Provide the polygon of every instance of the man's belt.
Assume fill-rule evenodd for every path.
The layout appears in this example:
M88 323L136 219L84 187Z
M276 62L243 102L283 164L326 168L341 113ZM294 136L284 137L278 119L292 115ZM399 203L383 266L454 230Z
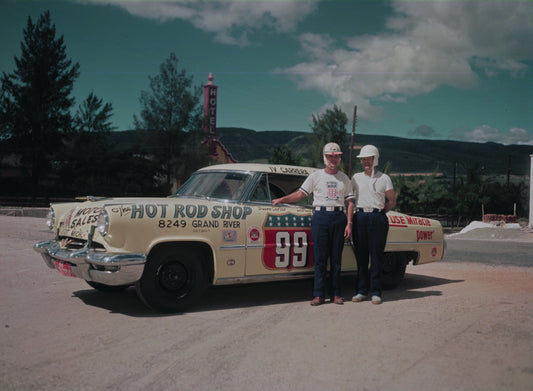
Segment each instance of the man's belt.
M323 206L322 206L316 206L314 211L318 211L337 212L341 211L342 212L344 211L344 207Z
M371 213L381 213L385 212L385 209L369 208L356 208L357 213L358 212Z

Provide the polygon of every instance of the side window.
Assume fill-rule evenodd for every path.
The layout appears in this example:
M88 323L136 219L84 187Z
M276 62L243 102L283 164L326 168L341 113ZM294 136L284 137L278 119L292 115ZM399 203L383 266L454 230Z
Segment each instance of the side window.
M273 199L280 198L286 195L286 193L280 188L276 185L272 183L269 183L269 188L271 196Z
M255 188L251 194L249 201L261 203L269 203L270 205L272 199L280 198L293 192L298 190L306 178L305 176L296 176L280 174L262 174L260 179ZM308 205L312 205L313 199L311 195L300 200L295 204L304 206Z
M258 183L250 198L250 201L257 202L270 202L270 196L269 196L267 180L266 176L263 174L260 181Z
M271 182L270 178L267 174L263 174L261 178L253 192L250 198L250 201L255 202L261 202L270 203L272 199L280 198L287 194L281 187L276 184Z
M269 186L272 196L272 198L278 198L285 195L292 193L298 190L306 178L305 176L298 176L278 174L269 174L268 178ZM307 205L312 205L312 195L311 195L300 200L295 204L304 206Z

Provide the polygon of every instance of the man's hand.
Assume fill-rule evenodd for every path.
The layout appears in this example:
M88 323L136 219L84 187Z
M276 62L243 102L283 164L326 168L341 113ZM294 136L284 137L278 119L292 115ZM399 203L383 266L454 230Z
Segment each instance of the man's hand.
M275 206L281 203L281 198L276 199L272 200L272 206Z
M352 231L352 225L351 223L347 223L344 233L344 239L347 240L351 237Z

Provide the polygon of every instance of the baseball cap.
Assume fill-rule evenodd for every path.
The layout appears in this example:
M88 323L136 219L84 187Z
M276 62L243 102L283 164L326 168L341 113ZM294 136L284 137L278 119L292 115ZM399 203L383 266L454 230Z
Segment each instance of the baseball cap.
M338 144L334 143L329 143L325 145L323 149L323 154L326 155L339 155L343 154Z

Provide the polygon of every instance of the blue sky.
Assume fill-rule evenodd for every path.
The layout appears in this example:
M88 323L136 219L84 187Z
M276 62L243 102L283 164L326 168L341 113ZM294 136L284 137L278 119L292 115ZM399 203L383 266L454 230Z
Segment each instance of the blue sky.
M140 112L139 97L142 90L149 91L148 76L157 74L161 65L174 51L186 73L193 76L196 86L205 84L210 71L219 87L217 121L218 127L243 127L259 131L270 130L310 131L311 116L337 103L349 118L347 129L350 134L354 104L358 107L357 133L428 139L449 139L480 142L492 141L507 144L533 144L533 1L491 0L410 1L348 0L314 1L295 0L249 1L107 1L103 0L59 1L1 0L0 8L0 71L10 73L14 71L14 56L20 56L20 45L29 15L35 22L43 11L49 10L59 36L63 34L70 58L82 67L74 91L77 107L91 91L114 107L113 123L119 130L132 129L133 115Z

